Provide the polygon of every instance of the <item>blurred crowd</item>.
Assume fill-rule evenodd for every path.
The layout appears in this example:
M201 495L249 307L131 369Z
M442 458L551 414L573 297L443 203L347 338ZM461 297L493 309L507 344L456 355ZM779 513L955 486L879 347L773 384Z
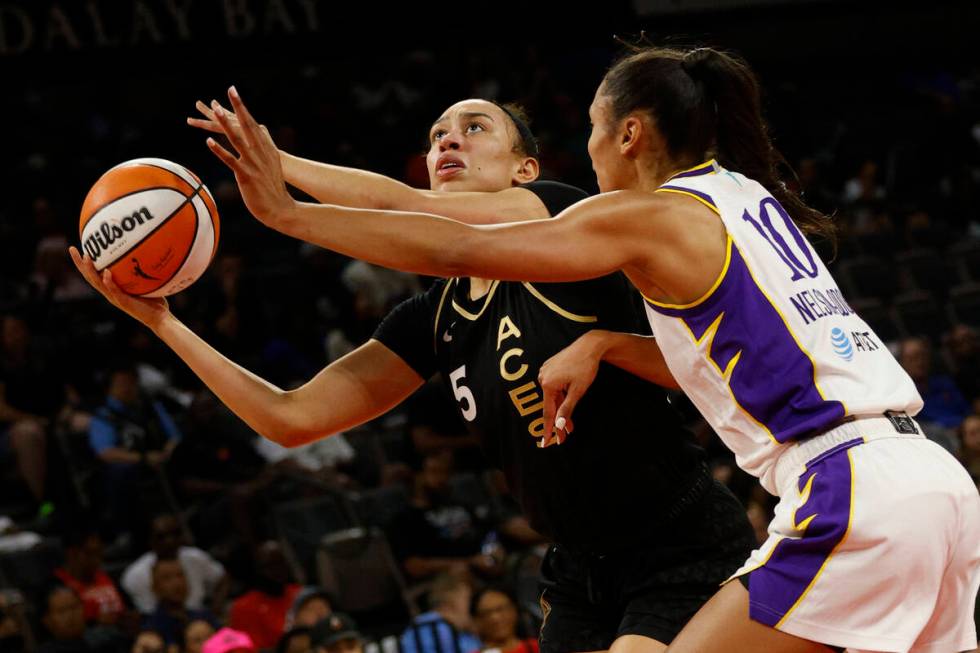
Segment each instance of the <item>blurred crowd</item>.
M104 170L125 159L156 155L183 161L210 184L222 216L222 243L205 277L169 301L175 314L226 356L283 388L294 387L365 340L396 302L426 288L429 280L386 270L271 234L246 213L232 179L183 122L202 88L178 81L157 106L135 110L123 94L92 97L71 121L57 118L82 83L23 88L5 101L46 127L11 132L4 156L12 162L0 217L0 434L0 650L109 653L229 653L233 651L536 651L538 563L547 544L527 526L498 473L488 468L441 383L434 379L405 405L369 424L300 448L285 449L258 436L221 405L167 348L96 295L73 269L65 249L76 240L77 211L88 187ZM832 89L818 76L810 83L763 67L774 135L795 172L792 182L810 203L834 216L841 235L837 246L820 245L851 306L866 318L915 381L926 404L919 418L929 436L956 455L980 484L980 92L980 69L953 74L893 74L874 80L841 77ZM240 70L236 83L282 149L310 158L376 170L423 188L429 182L421 154L427 127L447 104L467 96L523 102L541 143L544 176L596 191L586 151L588 101L612 50L544 52L528 45L508 52L475 49L448 65L438 51L415 50L391 61L299 62L288 70ZM745 474L691 406L680 395L675 402L707 451L715 474L740 496L762 541L775 501ZM827 93L850 100L830 105Z

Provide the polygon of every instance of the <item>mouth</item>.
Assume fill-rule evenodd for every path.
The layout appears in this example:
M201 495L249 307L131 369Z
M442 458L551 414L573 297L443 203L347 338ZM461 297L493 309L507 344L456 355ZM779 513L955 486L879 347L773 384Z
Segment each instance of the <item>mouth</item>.
M462 172L466 167L460 159L450 155L444 155L437 160L436 171L436 176L440 179L446 179L454 176Z

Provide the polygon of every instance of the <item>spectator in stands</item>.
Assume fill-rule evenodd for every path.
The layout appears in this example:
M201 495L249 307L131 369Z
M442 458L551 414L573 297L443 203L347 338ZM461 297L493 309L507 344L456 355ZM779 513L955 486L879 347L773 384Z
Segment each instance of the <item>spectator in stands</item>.
M364 637L359 631L356 624L351 617L342 613L336 613L316 623L311 632L311 643L315 653L364 653Z
M28 325L21 316L7 315L0 319L0 409L0 459L11 453L16 462L20 476L36 501L40 503L44 497L47 468L47 444L45 431L58 402L61 392L57 387L58 374L48 365L47 358L33 346Z
M125 611L123 600L113 581L102 569L103 557L103 541L98 533L91 525L80 525L69 532L64 539L66 550L64 566L54 570L54 575L64 584L74 590L83 602L83 611L86 622L107 625L116 624Z
M297 595L286 617L286 628L301 627L311 627L332 614L332 603L329 593L318 587L309 586L303 588Z
M930 342L924 338L914 337L901 341L899 358L903 367L914 381L924 402L924 407L917 417L920 422L933 424L946 429L957 429L971 409L952 379L949 375L932 373L932 355ZM926 434L930 436L929 430L926 426ZM948 448L947 444L939 442Z
M144 625L157 631L162 635L167 645L176 644L181 638L187 625L196 620L202 620L214 625L218 624L215 618L209 611L188 609L186 605L188 594L188 583L181 563L176 559L158 559L152 567L153 588L157 601L157 609L145 618Z
M165 643L163 637L155 630L144 629L138 633L133 642L130 653L165 653Z
M473 598L471 611L477 634L484 645L481 651L503 653L539 653L538 639L519 636L520 615L517 601L511 593L499 587L488 587L476 593Z
M953 327L948 337L948 347L955 380L957 386L967 401L971 402L980 397L980 339L975 328L961 324Z
M450 493L450 480L453 470L453 457L450 451L442 451L424 456L421 470L416 477L412 502L392 518L389 534L394 552L402 562L405 572L413 579L426 578L445 571L464 574L472 571L482 576L493 577L502 574L503 551L498 549L491 555L484 555L482 548L485 540L492 531L486 520L487 515L477 516L471 506L465 506L453 500Z
M128 593L137 609L143 613L152 613L156 608L156 598L153 592L152 569L158 559L178 560L183 568L188 585L187 608L197 610L207 607L216 615L223 612L229 584L229 579L223 566L206 552L196 547L183 545L183 535L177 516L170 514L162 514L155 517L150 524L150 551L142 555L125 570L121 579L121 586Z
M885 189L878 183L878 164L874 161L869 159L862 162L856 176L848 180L845 185L843 195L843 200L846 204L865 203L870 203L885 199Z
M106 466L105 471L107 507L116 520L130 527L138 522L137 508L140 495L140 483L146 480L145 466L159 467L167 461L180 439L180 433L171 415L160 402L146 400L140 395L136 371L129 363L121 362L109 372L106 403L93 415L89 428L89 443L92 450Z
M25 641L23 627L23 604L19 594L12 597L0 590L0 651L15 653L25 650Z
M436 578L429 594L429 600L432 610L415 617L400 638L401 653L415 653L472 652L481 648L481 642L471 631L470 605L472 596L472 588L465 578L447 573L443 573Z
M275 649L275 653L312 653L311 627L300 626L291 628L284 633L279 640Z
M232 604L228 622L230 627L247 633L258 649L270 649L274 647L284 630L286 616L302 587L291 581L291 575L287 561L280 545L274 541L267 541L260 546L255 557L256 576L253 581L254 588L240 597Z
M202 653L202 649L205 642L215 634L215 628L209 621L198 619L189 622L183 629L179 647L180 653Z
M980 414L971 414L962 423L959 431L960 439L960 459L975 481L980 481Z
M93 647L85 640L86 626L82 601L74 590L64 585L55 584L43 589L40 602L41 622L49 637L38 649L38 653L92 653Z

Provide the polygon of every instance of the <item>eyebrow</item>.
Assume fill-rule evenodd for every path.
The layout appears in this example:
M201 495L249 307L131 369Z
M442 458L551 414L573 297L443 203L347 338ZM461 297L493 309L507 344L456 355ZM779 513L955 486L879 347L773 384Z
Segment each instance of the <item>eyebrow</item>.
M483 117L488 119L492 122L494 122L494 118L490 115L486 113L480 112L463 112L458 114L465 119L466 118ZM448 120L448 116L444 115L438 119L434 122L430 128L430 130L437 125L442 122Z

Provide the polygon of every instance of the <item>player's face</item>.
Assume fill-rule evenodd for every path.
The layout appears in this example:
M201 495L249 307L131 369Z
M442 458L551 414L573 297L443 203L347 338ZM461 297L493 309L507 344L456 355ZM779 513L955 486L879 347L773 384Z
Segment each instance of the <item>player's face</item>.
M630 172L635 172L621 153L618 142L618 133L619 121L613 121L610 99L604 94L604 86L600 85L589 109L589 113L592 129L588 144L588 150L597 179L600 193L629 187L630 179Z
M514 151L516 129L507 114L493 103L482 100L465 100L450 106L430 128L427 161L431 189L438 191L472 191L491 192L503 190L523 181L518 175L525 157Z

